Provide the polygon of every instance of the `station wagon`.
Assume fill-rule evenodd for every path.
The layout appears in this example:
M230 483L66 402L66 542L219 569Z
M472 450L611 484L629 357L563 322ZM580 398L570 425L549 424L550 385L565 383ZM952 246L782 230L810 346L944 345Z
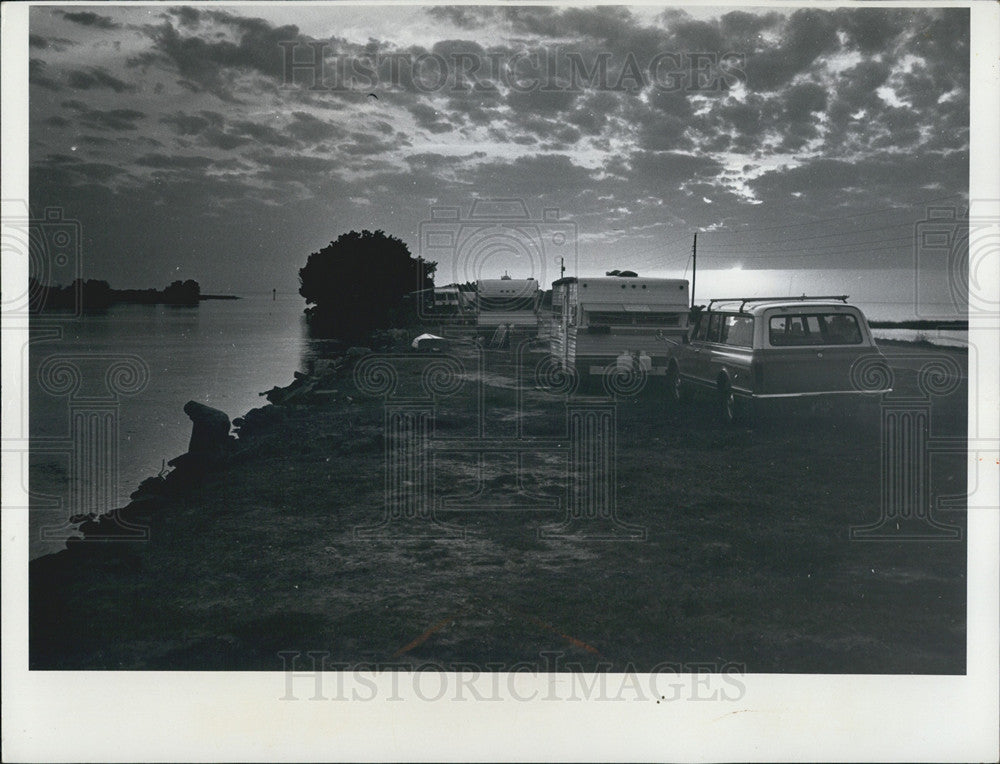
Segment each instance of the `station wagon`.
M802 298L744 298L712 300L705 310L696 311L688 334L678 343L673 343L667 365L667 395L677 402L689 391L699 389L713 396L725 423L748 416L760 401L777 400L849 398L881 395L890 389L861 389L852 382L852 366L863 357L882 359L861 309L847 303L847 296Z

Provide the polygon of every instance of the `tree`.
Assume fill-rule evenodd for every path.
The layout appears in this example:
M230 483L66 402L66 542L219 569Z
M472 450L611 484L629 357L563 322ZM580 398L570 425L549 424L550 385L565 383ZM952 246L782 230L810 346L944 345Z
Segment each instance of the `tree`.
M195 281L190 279L183 282L179 281L174 281L164 289L164 301L169 304L184 305L197 305L200 298L200 285Z
M397 325L405 320L403 297L412 292L433 287L433 273L437 264L413 256L403 241L380 230L346 233L319 251L309 255L306 265L299 271L300 293L312 307L306 310L313 333L349 341L363 340L372 330Z

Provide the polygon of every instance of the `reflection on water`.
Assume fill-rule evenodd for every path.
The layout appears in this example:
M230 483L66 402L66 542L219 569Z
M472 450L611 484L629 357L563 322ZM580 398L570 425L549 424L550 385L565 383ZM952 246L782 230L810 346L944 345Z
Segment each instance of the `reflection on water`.
M307 339L301 297L271 299L270 295L231 301L206 301L196 308L149 305L121 305L71 321L48 316L33 322L32 329L41 339L31 344L28 358L30 423L32 446L29 474L31 494L31 557L64 548L62 540L42 541L40 528L64 525L69 516L70 474L70 395L47 392L39 382L39 370L48 358L72 356L83 380L75 395L107 396L105 370L113 356L135 355L149 368L149 380L144 389L132 395L120 394L113 410L118 429L118 501L108 509L123 505L141 480L159 472L164 462L186 451L192 424L181 408L190 399L225 411L232 419L268 402L258 393L293 381L293 373L336 349L334 342ZM56 336L45 337L47 327L59 327Z

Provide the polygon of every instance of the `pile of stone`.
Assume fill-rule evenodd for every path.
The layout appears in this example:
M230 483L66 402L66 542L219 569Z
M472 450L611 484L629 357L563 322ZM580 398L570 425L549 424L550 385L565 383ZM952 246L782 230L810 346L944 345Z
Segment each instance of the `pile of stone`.
M342 355L335 358L313 360L307 373L294 372L294 382L283 388L277 386L259 395L265 396L270 403L277 405L316 403L329 401L341 395L350 401L350 396L343 393L344 384L349 378L355 364L362 358L372 353L372 349L365 347L352 347Z

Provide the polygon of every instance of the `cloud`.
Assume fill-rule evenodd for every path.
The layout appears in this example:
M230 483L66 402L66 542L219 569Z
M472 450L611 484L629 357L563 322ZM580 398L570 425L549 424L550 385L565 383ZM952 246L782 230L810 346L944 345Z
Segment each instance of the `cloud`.
M126 83L110 74L102 68L93 67L88 70L76 70L69 73L68 78L68 83L71 88L84 90L106 88L118 93L134 90L135 86Z
M157 154L150 154L137 158L136 163L142 166L163 169L203 169L215 164L213 159L202 156L181 156Z
M682 183L696 177L712 177L722 170L722 164L717 160L708 156L669 151L637 151L630 154L629 161L632 176L641 179L652 179L665 186Z
M426 103L418 103L409 107L409 111L416 121L419 126L433 133L451 132L454 128L448 121L442 118L442 112L438 109Z
M79 25L109 30L119 28L120 24L116 23L113 19L91 12L78 12L54 11L59 15L66 20Z
M29 58L29 83L32 85L55 91L62 90L61 86L53 79L46 74L47 65L45 61L37 58Z
M567 155L543 154L520 156L512 162L500 161L481 162L458 173L458 177L467 181L480 195L509 196L550 197L557 196L567 199L588 188L593 179L593 171L576 164Z
M235 135L248 137L264 145L283 147L290 147L296 144L295 140L280 130L267 124L259 123L248 120L239 120L232 123L230 132Z
M876 54L890 48L903 31L903 27L899 24L900 9L878 8L853 8L848 12L841 12L838 19L840 28L845 32L846 39L845 48L858 50L866 54Z
M147 115L143 112L133 109L115 109L107 110L93 109L83 102L76 100L62 101L62 106L77 112L75 120L84 125L95 128L119 131L133 131L138 129L136 122Z
M969 106L967 10L871 8L729 12L715 17L669 10L657 16L616 7L452 7L417 11L441 22L438 33L426 22L413 30L375 18L363 23L331 6L328 16L296 15L300 27L281 24L291 14L267 9L268 19L241 17L242 7L159 8L150 27L146 10L115 9L110 19L127 31L95 41L78 20L75 36L99 47L100 58L58 58L50 27L38 23L31 38L32 150L32 199L79 208L89 230L116 253L115 237L140 241L149 230L177 225L176 245L201 242L202 259L243 279L227 262L263 246L257 231L263 220L275 231L267 246L286 252L335 227L377 226L413 237L430 204L466 204L473 195L523 197L533 211L552 205L572 215L585 239L628 257L637 242L650 252L695 226L723 230L742 221L757 226L884 208L898 199L960 191L967 186ZM391 84L381 70L377 101L364 97L369 90L309 91L304 81L284 88L281 42L305 42L328 39L327 75L339 58L362 54L441 55L449 65L447 86L429 93L406 81ZM532 54L539 60L556 51L576 53L589 71L604 52L610 56L606 81L574 74L564 54L548 84L519 93L490 63ZM736 76L715 89L686 89L694 53L745 53L745 83ZM688 78L671 89L662 82L612 90L630 53L644 75L650 58L663 51L680 55L674 73ZM184 220L215 215L226 235ZM280 280L279 258L261 257L261 267ZM129 63L143 67L143 86L128 72ZM74 89L75 98L56 98L48 91ZM218 246L222 260L203 257ZM354 41L327 36L332 28Z
M209 117L210 112L204 112L200 114L189 114L182 112L177 112L171 115L167 115L160 118L161 123L172 125L179 135L196 135L201 133L211 125L223 124L225 120L221 114L215 113L215 119Z
M180 25L189 28L197 27L201 18L201 12L196 8L188 6L169 8L168 12L176 16Z
M274 27L264 20L239 17L223 12L211 11L203 14L234 32L237 39L233 41L225 39L206 39L197 35L184 36L169 22L149 30L156 51L171 61L184 79L226 100L233 100L235 83L232 74L236 72L255 72L280 81L284 72L283 50L280 44L297 42L303 40L297 27L293 25Z
M746 82L750 89L764 91L773 91L791 81L796 75L807 72L820 56L829 55L839 50L840 46L835 15L826 11L808 10L798 10L790 17L784 27L780 42L775 47L755 50L747 55Z
M292 135L300 141L308 143L315 143L335 137L342 137L345 133L342 127L333 122L321 119L307 112L297 111L292 113L292 121L286 128Z

